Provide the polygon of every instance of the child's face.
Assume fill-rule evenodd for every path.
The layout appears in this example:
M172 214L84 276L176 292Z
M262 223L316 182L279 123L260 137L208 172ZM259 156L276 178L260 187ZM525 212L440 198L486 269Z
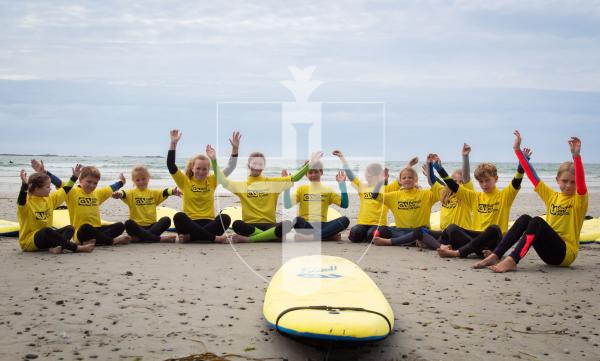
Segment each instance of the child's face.
M309 169L307 173L307 177L309 181L314 182L319 182L321 179L322 174L322 170L313 169Z
M452 173L452 178L456 183L461 184L463 183L462 175L461 172L456 171Z
M209 162L208 160L200 159L196 159L193 165L192 170L192 171L194 178L199 179L199 180L204 179L208 176L209 172Z
M379 179L379 175L375 175L371 174L366 170L365 171L365 178L368 184L371 185L375 185Z
M575 176L571 172L565 171L560 174L556 179L562 194L569 196L575 194L576 189Z
M498 178L498 176L493 177L491 176L483 176L478 179L478 180L480 187L481 188L483 192L488 193L492 192L495 189Z
M45 197L49 196L51 188L51 182L49 179L42 187L38 188L37 188L32 192L34 196Z
M402 172L401 172L399 176L400 184L403 188L407 189L411 189L415 187L417 180L412 172L406 171Z
M250 171L250 175L255 177L261 175L263 170L265 167L265 160L261 157L251 157L248 163L248 166Z
M138 172L133 175L132 180L137 188L141 190L145 190L147 188L149 181L149 175L144 172Z
M88 194L94 191L98 185L99 179L91 176L87 176L87 177L80 179L80 185L84 192Z

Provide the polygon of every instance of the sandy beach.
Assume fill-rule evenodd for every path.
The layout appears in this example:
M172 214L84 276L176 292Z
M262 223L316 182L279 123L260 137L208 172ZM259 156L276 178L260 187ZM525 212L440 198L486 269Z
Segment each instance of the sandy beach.
M522 263L517 273L497 275L487 270L471 270L474 259L440 259L435 252L403 247L371 247L359 264L374 280L389 300L396 317L394 333L382 341L358 347L339 347L334 345L329 349L318 349L280 335L267 326L262 316L262 303L267 284L248 268L229 245L200 244L196 245L144 244L98 248L91 254L67 254L56 256L44 252L22 253L15 238L0 238L0 271L2 275L0 319L0 360L38 359L59 360L161 360L205 353L240 355L225 358L231 360L496 360L598 360L600 353L600 313L599 308L600 246L582 246L578 259L570 269L546 266L532 251ZM281 265L281 243L234 245L237 252L255 271L268 279ZM346 231L341 242L322 243L323 254L342 256L356 262L367 249L367 244L349 244ZM523 213L538 214L543 212L542 204L534 193L522 193L517 197L511 213L512 220ZM110 199L102 207L103 219L126 220L128 210L121 202ZM15 220L15 192L0 194L0 218ZM591 193L589 215L600 216L600 198ZM351 208L340 211L355 220L358 203L351 197ZM236 197L219 197L223 206L237 203ZM165 205L180 209L181 199L170 198Z

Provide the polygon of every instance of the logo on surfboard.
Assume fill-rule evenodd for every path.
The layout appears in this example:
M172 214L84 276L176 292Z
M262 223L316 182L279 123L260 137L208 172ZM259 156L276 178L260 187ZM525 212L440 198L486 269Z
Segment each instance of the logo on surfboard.
M343 276L337 272L337 266L332 265L327 267L322 268L314 267L306 267L301 269L297 275L298 277L309 278L340 278Z

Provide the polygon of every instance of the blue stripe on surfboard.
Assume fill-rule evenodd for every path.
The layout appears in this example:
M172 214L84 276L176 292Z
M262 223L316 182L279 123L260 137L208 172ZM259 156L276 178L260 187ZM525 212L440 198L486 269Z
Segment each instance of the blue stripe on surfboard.
M346 336L337 336L331 335L302 332L297 331L273 324L267 321L267 323L274 329L292 336L309 338L311 339L333 341L350 341L354 342L365 341L376 341L381 340L387 337L389 335L379 336L372 336L361 338Z

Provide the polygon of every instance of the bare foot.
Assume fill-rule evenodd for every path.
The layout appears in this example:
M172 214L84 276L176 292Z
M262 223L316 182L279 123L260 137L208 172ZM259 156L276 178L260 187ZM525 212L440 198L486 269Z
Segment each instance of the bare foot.
M473 266L473 268L478 269L488 267L496 264L500 261L496 254L490 252L490 254L486 256L486 258L480 261Z
M185 243L189 241L190 239L190 235L188 234L178 234L176 239L175 242L176 243Z
M459 252L456 250L454 250L450 247L441 247L437 249L438 255L443 258L455 258L460 256Z
M379 237L373 237L373 243L378 246L391 246L392 244L390 239L383 238Z
M126 235L121 235L113 239L113 245L122 245L130 243L132 238L130 236Z
M488 257L489 255L493 253L492 251L488 249L484 249L482 252L482 253L484 257Z
M489 267L493 272L497 273L501 273L515 271L517 270L517 265L513 258L510 256L508 256L501 261L497 264Z
M251 242L250 237L244 236L238 234L234 234L232 237L233 242L236 243L247 243Z
M89 244L79 245L78 244L77 251L78 252L84 252L88 253L93 251L95 247L95 244L91 244L87 243Z
M91 239L82 243L84 245L95 245L96 241L95 239Z
M214 242L216 243L225 244L229 243L229 236L226 234L222 234L224 235L216 235L215 238Z
M60 246L56 246L58 247L49 248L48 251L49 253L56 254L61 254L62 252L62 247Z
M176 242L177 236L178 235L164 235L160 237L160 242L167 243L171 243Z
M451 245L447 244L441 244L439 248L446 249L452 249Z
M333 241L340 242L342 241L341 234L342 233L338 233L328 238L328 240Z

